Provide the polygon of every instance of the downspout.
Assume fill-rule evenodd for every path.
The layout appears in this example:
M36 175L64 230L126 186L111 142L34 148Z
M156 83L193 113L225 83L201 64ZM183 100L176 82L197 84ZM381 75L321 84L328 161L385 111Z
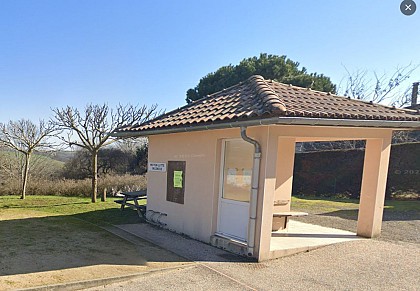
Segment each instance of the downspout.
M250 204L248 232L247 246L248 250L248 256L254 256L255 240L255 228L256 224L257 204L257 200L259 185L259 177L261 154L261 146L256 140L252 139L246 135L246 127L241 127L241 136L243 140L250 143L254 145L254 152L253 163L251 191Z

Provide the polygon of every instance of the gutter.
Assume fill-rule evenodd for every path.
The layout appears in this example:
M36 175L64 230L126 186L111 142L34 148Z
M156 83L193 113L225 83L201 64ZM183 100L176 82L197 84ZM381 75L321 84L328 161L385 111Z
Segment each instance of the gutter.
M119 137L134 137L155 135L160 134L164 134L185 132L209 130L244 127L262 125L300 125L323 126L334 126L357 127L391 128L406 129L420 129L420 121L400 121L378 120L363 120L341 119L310 118L298 117L272 117L272 118L238 121L226 123L214 123L206 125L194 125L171 128L159 128L150 130L136 131L127 131L113 132L110 136Z
M247 136L246 131L246 127L241 127L241 136L243 140L250 143L254 145L254 159L253 163L251 191L250 202L249 220L248 229L247 248L248 256L254 256L255 240L255 228L256 224L257 204L257 199L258 195L260 170L261 152L261 147L259 143L255 140Z

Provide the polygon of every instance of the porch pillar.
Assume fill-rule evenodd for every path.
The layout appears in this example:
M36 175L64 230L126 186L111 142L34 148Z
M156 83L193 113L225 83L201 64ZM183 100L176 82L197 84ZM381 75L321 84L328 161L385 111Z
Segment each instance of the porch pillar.
M295 148L295 138L280 138L276 135L270 135L268 140L265 158L265 175L263 184L264 186L263 191L261 218L261 226L257 233L259 236L259 248L258 261L262 261L270 259L270 248L271 238L274 200L290 200L291 196L293 172ZM282 206L283 210L290 209L290 202L286 205ZM281 210L276 208L276 212Z
M259 202L261 206L261 210L258 214L260 221L257 227L256 232L258 247L258 261L262 261L270 259L270 249L271 237L272 221L273 205L276 183L276 171L278 147L278 137L270 134L268 136L266 150L262 152L263 156L264 162L262 165L264 167L261 172L260 181L260 194Z
M277 155L276 172L276 188L274 198L274 212L285 211L290 211L292 191L293 175L295 154L295 150L296 138L279 138L278 143ZM288 202L287 204L283 205L287 200Z
M379 236L381 231L386 186L388 169L391 144L391 131L388 137L380 139L368 139L366 145L363 172L361 190L359 211L357 229L357 235L370 238Z

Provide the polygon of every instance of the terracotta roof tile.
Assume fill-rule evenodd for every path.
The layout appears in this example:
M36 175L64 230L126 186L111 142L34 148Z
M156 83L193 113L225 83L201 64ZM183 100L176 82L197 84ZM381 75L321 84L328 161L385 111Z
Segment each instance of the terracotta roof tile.
M352 99L331 94L284 84L265 79L260 76L253 76L246 80L236 85L213 94L139 125L119 128L115 132L129 132L146 131L161 128L180 127L234 121L259 118L282 117L295 117L341 119L370 120L420 121L419 111L398 109L378 104Z

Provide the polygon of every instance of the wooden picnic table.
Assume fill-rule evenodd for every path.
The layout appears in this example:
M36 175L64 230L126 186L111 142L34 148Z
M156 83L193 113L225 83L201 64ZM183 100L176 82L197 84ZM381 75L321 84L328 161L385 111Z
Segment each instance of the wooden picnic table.
M123 211L126 206L132 208L134 208L137 212L140 218L145 219L146 205L139 205L138 201L142 200L147 199L147 191L145 190L141 190L139 191L125 192L121 192L121 195L124 195L123 199L119 200L115 200L115 203L121 204L121 211Z

